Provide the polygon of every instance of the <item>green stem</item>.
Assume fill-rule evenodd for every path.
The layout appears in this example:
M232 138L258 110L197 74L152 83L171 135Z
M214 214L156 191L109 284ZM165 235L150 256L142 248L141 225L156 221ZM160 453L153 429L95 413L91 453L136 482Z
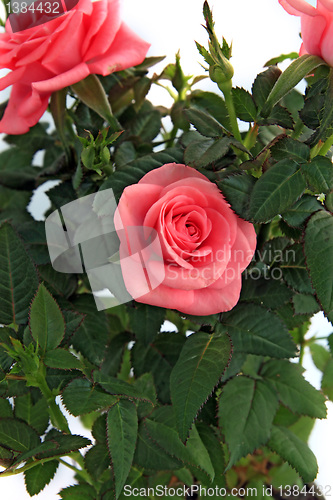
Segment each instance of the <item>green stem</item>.
M223 93L228 111L231 128L232 132L234 136L238 141L242 143L242 138L239 129L234 105L232 95L232 82L233 81L229 80L223 84L219 83L218 86Z
M64 415L61 411L55 400L54 396L48 386L43 375L38 378L37 383L48 404L49 413L51 420L52 424L61 431L67 434L71 434L66 417ZM67 455L79 464L82 470L80 473L84 477L86 481L91 482L90 476L85 471L84 459L80 452L73 452Z
M51 420L52 424L61 431L68 434L71 434L68 424L67 420L61 411L55 400L54 396L48 386L43 376L39 377L37 382L40 389L48 404L49 413Z
M303 341L300 345L300 349L299 364L302 365L304 357L305 345Z
M84 468L84 465L81 465L75 455L79 455L82 458L81 454L78 452L74 452L71 454L67 456L69 457L76 461L81 467L81 469L79 469L73 465L70 464L64 460L60 458L58 459L59 463L60 463L72 470L83 479L90 484L93 485L93 483L92 479L89 474L88 474Z

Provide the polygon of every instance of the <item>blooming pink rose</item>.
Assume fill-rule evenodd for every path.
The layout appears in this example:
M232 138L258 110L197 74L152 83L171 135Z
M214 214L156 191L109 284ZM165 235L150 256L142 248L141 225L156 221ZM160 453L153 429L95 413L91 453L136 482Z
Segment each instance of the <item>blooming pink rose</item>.
M300 55L307 54L317 55L327 62L331 66L333 66L333 0L317 0L317 8L312 6L304 0L279 0L279 2L289 14L295 15L301 17L301 32L303 43L300 50Z
M42 24L14 33L8 19L6 25L6 32L0 34L0 67L12 70L8 75L0 79L0 91L13 84L9 102L0 124L0 132L11 134L22 134L28 132L29 128L36 124L46 109L52 93L82 80L90 74L106 75L141 63L146 55L149 45L129 29L121 20L120 15L119 0L101 0L94 2L90 0L80 0L78 4L62 15Z
M230 310L235 306L239 299L241 287L241 273L249 265L256 247L256 234L252 224L241 219L232 210L215 184L193 168L180 164L172 163L150 171L137 184L128 186L122 194L115 216L115 224L120 240L120 253L123 278L128 292L140 302L178 310L185 313L197 315L207 315ZM156 276L156 282L160 284L140 297L137 292L140 286L138 274L133 272L134 266L128 265L128 257L131 253L129 241L134 241L132 231L142 227L146 229L153 228L159 236L163 259L154 258L154 252L148 259L145 255L146 276ZM163 271L163 280L159 279Z

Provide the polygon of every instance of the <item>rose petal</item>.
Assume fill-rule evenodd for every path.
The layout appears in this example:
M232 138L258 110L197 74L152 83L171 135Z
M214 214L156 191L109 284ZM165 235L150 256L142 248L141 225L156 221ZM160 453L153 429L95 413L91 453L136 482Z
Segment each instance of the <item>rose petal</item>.
M43 81L38 81L32 84L32 87L37 91L41 93L51 93L76 83L82 80L90 74L88 67L85 63L80 63L80 64L63 73L56 76Z
M331 12L333 11L333 0L318 0L318 6L319 10L321 10L320 8L321 6Z
M148 184L157 184L164 187L169 186L175 182L185 179L187 180L192 177L197 178L204 180L210 185L210 182L205 176L196 170L191 167L181 164L169 163L162 166L157 169L152 170L145 175L139 182L139 184L143 183Z
M321 51L320 55L329 65L333 67L333 18L332 20L328 25L324 33L321 41L321 45L320 49ZM309 50L308 45L306 45L307 50Z
M324 32L327 24L327 20L323 16L317 15L316 17L302 16L301 21L301 28L302 38L305 50L309 53L313 55L322 56L322 50L324 46L322 38Z
M302 14L305 14L310 16L314 16L318 15L316 9L307 2L304 0L278 0L281 5L289 14L299 16Z
M145 218L148 210L155 204L158 199L161 189L159 186L147 186L147 185L138 183L138 184L127 186L120 199L115 215L115 219L116 229L123 229L127 226L143 226L154 227L155 224L151 225L145 223Z
M13 87L11 93L11 97L0 122L0 132L4 132L8 134L23 134L28 132L30 127L37 123L40 118L46 110L48 105L49 95L40 96L39 94L31 92L31 87L17 82ZM21 107L25 106L28 101L32 104L30 116L24 116L21 112Z
M231 250L231 257L223 274L217 281L210 286L215 289L223 288L239 276L245 270L252 260L254 252L256 248L256 234L253 225L248 222L238 218L238 228L236 240Z
M104 54L112 44L119 29L121 24L119 0L111 0L108 2L101 2L99 1L93 2L94 16L93 15L94 23L88 23L88 29L81 49L83 58L86 62L97 55L95 54Z
M119 71L130 67L142 63L148 50L150 45L133 32L129 27L122 23L113 42L106 52L102 55L97 55L88 61L87 62L90 72L105 76L114 71Z
M193 304L189 307L185 305L180 307L181 308L175 307L180 311L188 314L199 315L210 315L231 310L237 303L239 299L241 288L241 276L237 276L235 279L221 290L216 290L210 287L200 290L195 290L194 293Z

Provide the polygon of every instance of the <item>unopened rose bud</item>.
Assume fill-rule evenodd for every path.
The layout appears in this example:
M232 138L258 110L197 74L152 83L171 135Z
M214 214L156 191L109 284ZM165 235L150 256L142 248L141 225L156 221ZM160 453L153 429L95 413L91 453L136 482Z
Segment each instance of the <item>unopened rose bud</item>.
M231 63L225 58L224 57L223 66L217 64L213 66L210 66L209 70L209 74L212 81L216 82L219 86L219 84L223 84L232 79L234 72L233 65L232 67Z

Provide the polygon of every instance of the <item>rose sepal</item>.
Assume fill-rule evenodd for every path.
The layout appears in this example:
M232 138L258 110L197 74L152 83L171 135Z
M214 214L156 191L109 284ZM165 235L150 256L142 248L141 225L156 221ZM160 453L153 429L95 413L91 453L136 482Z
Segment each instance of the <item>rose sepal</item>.
M92 74L79 82L71 86L72 89L82 102L98 114L108 122L113 131L120 131L120 125L113 115L111 107L104 89L100 81L96 75Z

